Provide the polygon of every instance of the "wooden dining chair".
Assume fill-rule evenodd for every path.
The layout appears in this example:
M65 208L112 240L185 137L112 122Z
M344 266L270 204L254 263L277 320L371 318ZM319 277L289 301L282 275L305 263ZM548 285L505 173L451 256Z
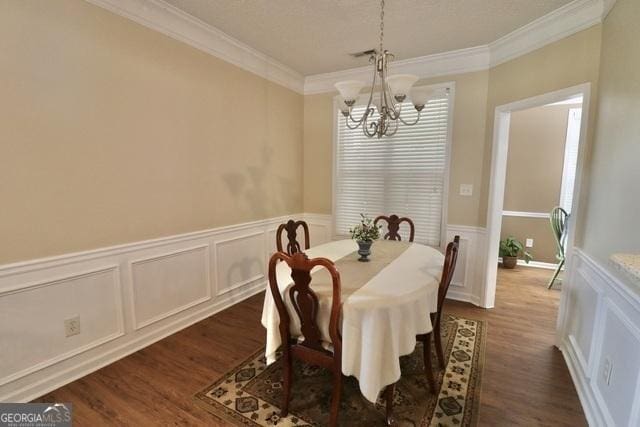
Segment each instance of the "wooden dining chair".
M337 426L343 375L341 367L342 355L342 337L340 332L341 310L341 286L340 275L333 262L325 258L310 259L302 252L297 252L290 256L282 252L277 252L270 259L268 272L269 276L269 286L280 318L279 327L283 350L283 401L281 416L287 417L292 385L293 358L328 369L333 373L333 386L330 410L330 426ZM332 281L332 298L329 325L329 334L330 342L323 341L321 331L318 324L319 302L318 297L311 287L312 278L311 271L316 265L324 268L330 273ZM281 261L286 262L291 269L293 284L287 291L289 301L299 319L301 327L301 337L292 337L290 330L291 320L278 286L275 266ZM388 386L384 393L387 405L387 423L391 422L393 386Z
M387 222L387 233L383 237L384 239L389 240L400 241L402 240L399 231L400 224L403 222L407 222L409 226L410 231L409 238L409 242L413 242L414 240L415 229L413 221L407 217L403 217L401 218L394 214L389 216L381 215L374 219L374 225L378 226L377 225L380 220L383 220Z
M441 335L441 319L445 298L453 276L455 271L459 246L460 237L456 235L453 241L447 245L443 269L438 289L437 304L437 312L430 315L433 328L432 332L416 336L416 340L423 343L423 356L427 377L431 388L435 393L435 383L431 360L431 338L433 333L434 336L436 351L440 367L445 368L443 349Z
M277 251L281 252L285 252L289 255L299 252L302 252L302 248L297 239L297 230L299 227L303 227L304 239L304 250L309 249L310 245L309 230L308 224L304 221L300 220L296 221L290 219L285 223L279 225L276 234L276 241ZM283 249L282 234L286 230L288 242L286 246L286 250Z

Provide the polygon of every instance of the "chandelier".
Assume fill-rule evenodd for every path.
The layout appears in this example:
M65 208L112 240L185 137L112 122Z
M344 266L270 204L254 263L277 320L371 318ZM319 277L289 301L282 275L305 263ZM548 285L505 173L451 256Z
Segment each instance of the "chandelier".
M384 28L384 11L385 1L381 0L379 49L370 56L369 62L374 65L373 77L366 108L360 118L354 118L352 111L361 90L365 86L364 82L353 80L339 82L334 85L340 93L343 102L338 103L349 129L356 129L361 126L365 135L371 137L393 136L397 131L400 122L408 126L416 125L420 118L420 114L433 90L426 88L412 88L418 79L418 75L402 74L388 76L388 64L395 56L383 48ZM411 100L418 114L414 121L406 122L401 115L402 111L402 103L407 97L410 90ZM373 116L377 110L377 117Z

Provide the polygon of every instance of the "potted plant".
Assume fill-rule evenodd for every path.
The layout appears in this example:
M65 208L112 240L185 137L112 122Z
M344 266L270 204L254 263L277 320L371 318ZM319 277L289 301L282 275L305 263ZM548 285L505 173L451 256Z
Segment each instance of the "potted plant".
M379 238L381 226L374 225L372 219L363 214L360 214L361 218L361 222L349 230L352 239L357 241L359 248L358 253L361 257L357 260L364 262L369 261L368 257L370 254L370 248L373 242Z
M518 258L521 253L526 263L528 263L533 258L528 252L524 250L524 245L512 236L510 236L505 239L500 241L500 245L499 254L502 258L502 265L504 268L511 269L515 268Z

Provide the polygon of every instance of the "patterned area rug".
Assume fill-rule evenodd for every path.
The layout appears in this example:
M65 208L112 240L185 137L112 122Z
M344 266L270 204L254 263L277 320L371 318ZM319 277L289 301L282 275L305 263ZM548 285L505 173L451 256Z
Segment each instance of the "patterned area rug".
M445 344L445 358L449 361L445 370L438 369L435 373L439 392L437 396L429 391L422 360L422 348L420 342L413 353L401 359L402 376L396 387L394 397L394 416L397 426L476 426L478 411L481 374L483 365L486 328L484 322L445 314L443 325L443 340ZM264 351L262 349L195 396L196 402L219 419L231 425L250 426L319 426L328 425L329 407L331 396L331 374L321 368L295 361L292 393L289 414L286 418L279 417L282 394L282 367L280 358L270 366L265 365ZM344 380L340 411L340 426L385 426L385 406L381 399L375 405L367 401L359 391L357 380L351 376ZM434 356L433 367L438 366Z

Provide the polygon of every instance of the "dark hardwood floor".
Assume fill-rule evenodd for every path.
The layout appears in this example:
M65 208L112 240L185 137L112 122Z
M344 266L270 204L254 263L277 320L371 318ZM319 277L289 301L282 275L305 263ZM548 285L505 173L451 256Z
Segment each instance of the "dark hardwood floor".
M75 426L124 425L146 426L157 425L223 425L207 412L194 405L192 396L263 345L265 333L260 323L263 293L160 341L113 364L37 399L44 402L72 402ZM545 285L552 271L520 267L513 271L500 270L495 309L485 310L463 303L446 301L445 312L488 321L488 338L483 376L479 424L483 426L580 426L586 424L576 392L561 354L553 345L556 316L560 292L548 291Z

